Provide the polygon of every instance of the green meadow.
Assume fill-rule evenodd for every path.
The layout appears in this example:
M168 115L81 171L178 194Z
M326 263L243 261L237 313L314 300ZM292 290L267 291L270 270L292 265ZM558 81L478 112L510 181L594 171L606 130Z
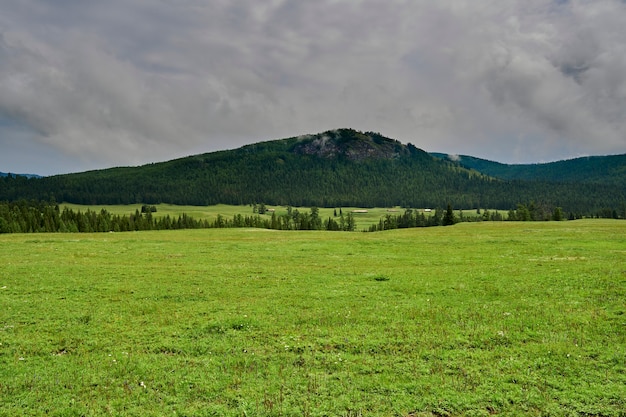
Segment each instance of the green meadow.
M162 217L166 216L177 217L185 214L197 220L205 220L213 221L220 215L227 219L231 219L236 215L250 216L254 215L252 205L229 205L223 204L207 206L187 206L167 204L156 204L157 212L153 213L153 217ZM337 220L335 215L352 213L355 219L358 230L367 230L370 225L377 224L381 218L387 214L395 216L403 214L405 210L399 207L387 208L370 208L364 209L360 207L343 207L341 208L319 208L319 215L321 219L333 218ZM98 212L104 209L112 214L121 216L133 214L137 210L141 210L142 204L122 205L96 205L92 206L64 203L60 205L61 210L66 207L74 211L83 211L89 210ZM273 212L278 216L287 214L288 207L267 205L267 209L274 210L261 216L271 218ZM463 210L464 216L476 216L476 210ZM311 207L292 207L302 212L309 212ZM427 217L435 213L433 211L426 213ZM455 215L459 216L459 211L455 210Z
M9 416L425 416L626 416L626 222L617 220L580 220L563 222L487 222L371 233L278 231L250 229L215 229L88 234L0 234L0 416Z

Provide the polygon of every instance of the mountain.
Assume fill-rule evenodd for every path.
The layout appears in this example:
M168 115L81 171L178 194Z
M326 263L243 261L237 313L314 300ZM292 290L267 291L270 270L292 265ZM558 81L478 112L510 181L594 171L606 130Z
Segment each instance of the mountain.
M41 176L40 175L32 174L16 174L10 173L0 172L0 177L15 176L22 176L28 178L41 178Z
M339 129L321 133L252 144L233 150L208 153L137 167L124 167L32 179L20 177L0 179L0 200L32 199L61 201L85 204L169 203L194 205L263 203L277 205L338 207L342 206L381 207L399 206L412 207L444 207L449 203L455 208L492 208L506 210L531 201L547 208L561 206L566 212L593 213L599 210L620 210L626 199L624 182L618 184L609 181L587 185L577 183L540 180L502 179L493 174L482 173L474 167L465 167L456 162L435 157L411 144L406 145L373 132L361 132L350 129Z
M442 153L430 153L432 156L455 163L461 167L476 170L484 174L506 180L515 180L565 182L612 184L619 186L626 186L626 154L603 156L590 156L548 163L532 164L505 164L465 155L450 155Z

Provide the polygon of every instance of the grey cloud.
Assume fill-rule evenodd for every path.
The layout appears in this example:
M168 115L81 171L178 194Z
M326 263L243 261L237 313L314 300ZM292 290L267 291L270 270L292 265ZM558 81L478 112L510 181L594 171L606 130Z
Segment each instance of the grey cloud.
M136 164L199 152L236 147L245 143L345 127L376 131L426 149L473 154L499 160L526 162L589 154L625 152L626 96L625 3L615 0L557 2L546 0L456 1L316 1L206 1L156 2L144 0L78 1L22 0L5 4L0 21L0 115L33 132L34 141L100 165Z

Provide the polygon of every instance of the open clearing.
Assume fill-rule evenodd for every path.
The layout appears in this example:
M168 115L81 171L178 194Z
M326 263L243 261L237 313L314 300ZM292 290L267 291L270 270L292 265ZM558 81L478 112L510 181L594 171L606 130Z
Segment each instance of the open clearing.
M234 215L251 216L256 215L253 211L253 205L229 205L223 204L207 206L183 206L162 203L154 205L158 210L152 215L157 218L166 216L177 217L185 214L197 220L203 220L214 221L220 215L231 221ZM338 217L334 215L353 213L358 230L367 230L372 224L378 224L379 220L387 214L395 216L402 214L405 210L401 207L383 208L378 207L365 209L358 207L344 207L340 208L319 208L319 217L323 220L332 218L338 221ZM83 205L64 203L60 205L62 211L66 207L75 211L85 211L89 210L97 212L104 209L112 214L121 216L133 214L137 210L141 210L142 204L122 205ZM274 211L269 211L261 217L270 219L274 212L277 216L286 215L288 207L282 206L268 205L267 208ZM463 210L463 215L467 217L477 216L476 210ZM433 215L434 211L430 209L416 209L420 212L424 212L427 217ZM302 212L310 212L311 207L292 207ZM458 216L460 212L456 210L454 214ZM501 212L504 216L507 212Z
M626 221L583 220L564 222L488 222L374 233L294 232L248 229L217 229L90 234L25 234L0 236L0 415L233 416L523 416L626 416Z

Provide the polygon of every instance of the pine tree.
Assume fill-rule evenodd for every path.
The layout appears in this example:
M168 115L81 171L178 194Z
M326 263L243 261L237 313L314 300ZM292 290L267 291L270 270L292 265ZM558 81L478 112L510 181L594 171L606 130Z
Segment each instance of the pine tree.
M447 204L447 209L445 213L442 221L442 225L446 226L455 224L455 218L453 210L450 204Z
M552 218L552 220L556 221L560 221L563 220L563 213L561 207L556 207L554 210Z

